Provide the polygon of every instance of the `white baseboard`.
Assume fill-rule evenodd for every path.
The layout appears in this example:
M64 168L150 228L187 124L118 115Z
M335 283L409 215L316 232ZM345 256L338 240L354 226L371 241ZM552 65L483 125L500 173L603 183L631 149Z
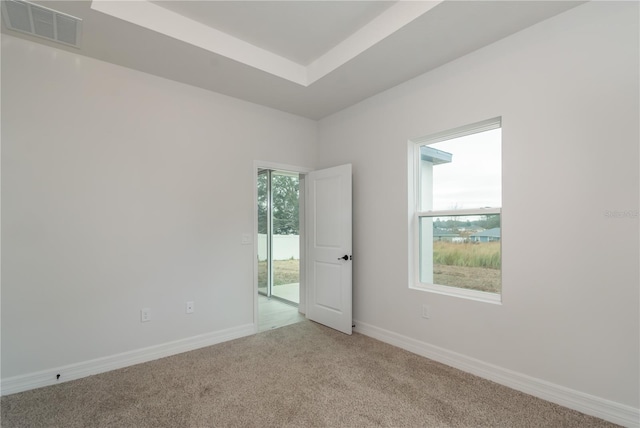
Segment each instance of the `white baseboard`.
M6 395L77 379L113 370L138 364L216 344L256 333L256 327L253 323L224 330L200 335L163 344L139 349L106 357L91 360L18 376L2 379L0 386L0 395ZM59 373L61 378L56 379Z
M608 400L568 388L497 366L383 329L356 320L354 331L425 357L531 395L617 424L632 428L640 428L640 409Z

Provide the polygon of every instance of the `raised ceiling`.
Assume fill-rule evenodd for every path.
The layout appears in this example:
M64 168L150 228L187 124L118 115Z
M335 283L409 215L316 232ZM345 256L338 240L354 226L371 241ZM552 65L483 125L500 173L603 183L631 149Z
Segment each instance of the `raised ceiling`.
M134 1L97 0L91 1L40 1L36 3L83 19L83 34L79 50L10 30L2 23L2 32L252 102L314 119L322 118L405 81L580 4L575 1L294 1Z
M363 27L395 3L391 1L255 1L153 1L153 3L278 55L305 66L328 52L354 33Z

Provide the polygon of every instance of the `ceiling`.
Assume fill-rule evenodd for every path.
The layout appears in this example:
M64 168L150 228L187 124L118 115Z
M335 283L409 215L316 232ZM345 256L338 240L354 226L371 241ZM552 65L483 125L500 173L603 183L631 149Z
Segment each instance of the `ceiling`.
M379 15L395 3L390 1L223 1L153 1L153 3L278 55L305 66L329 51Z
M320 119L387 89L582 3L577 1L320 1L158 1L76 0L72 1L34 1L41 5L82 19L82 40L78 49L10 30L2 22L2 32L73 52L313 119Z

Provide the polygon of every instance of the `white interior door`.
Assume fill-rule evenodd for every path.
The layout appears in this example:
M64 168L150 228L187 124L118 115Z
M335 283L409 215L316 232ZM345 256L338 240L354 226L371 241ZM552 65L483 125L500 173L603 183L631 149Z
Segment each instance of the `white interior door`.
M307 239L307 318L350 335L352 331L352 180L351 164L340 166L312 172L307 175L306 217Z

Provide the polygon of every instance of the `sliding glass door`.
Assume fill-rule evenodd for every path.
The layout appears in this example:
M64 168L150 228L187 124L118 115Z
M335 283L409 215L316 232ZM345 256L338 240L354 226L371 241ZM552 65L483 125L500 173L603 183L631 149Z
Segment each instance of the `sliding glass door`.
M261 170L258 174L257 188L258 206L258 292L264 295L281 299L294 304L299 304L300 249L299 216L299 190L300 182L298 174L283 171Z
M271 218L270 213L271 209L270 196L270 181L271 175L268 170L263 170L258 173L257 183L258 213L258 290L260 294L270 296L271 292L270 288L272 267L270 266L271 256L271 244L270 240L271 232Z

